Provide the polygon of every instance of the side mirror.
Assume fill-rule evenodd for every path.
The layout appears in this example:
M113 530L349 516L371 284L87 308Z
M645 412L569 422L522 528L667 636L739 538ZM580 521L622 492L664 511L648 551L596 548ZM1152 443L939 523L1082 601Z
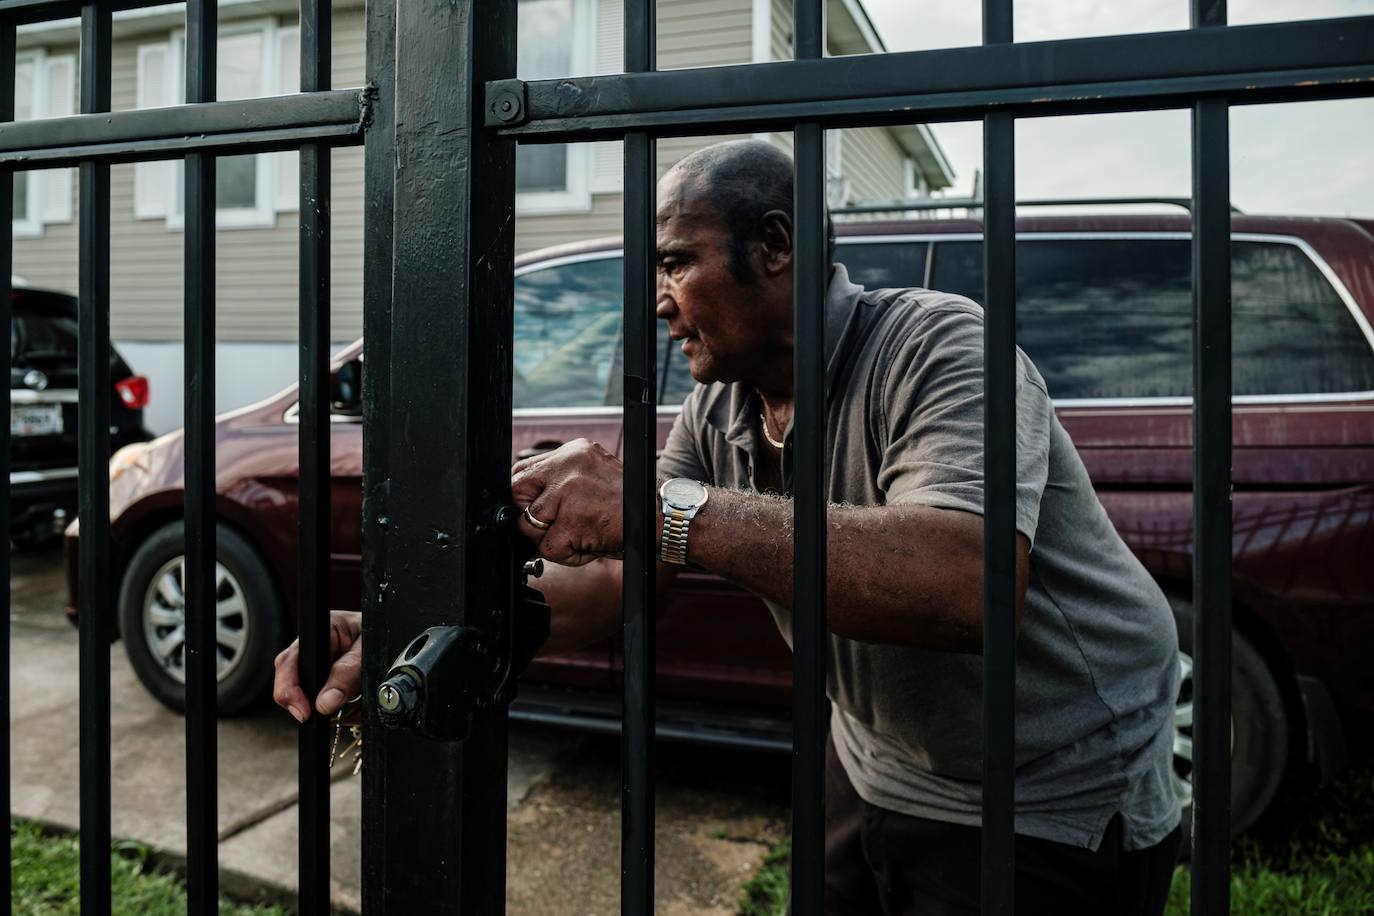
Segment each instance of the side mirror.
M331 386L331 409L333 413L344 416L357 417L362 415L362 360L354 359L341 366L334 374Z

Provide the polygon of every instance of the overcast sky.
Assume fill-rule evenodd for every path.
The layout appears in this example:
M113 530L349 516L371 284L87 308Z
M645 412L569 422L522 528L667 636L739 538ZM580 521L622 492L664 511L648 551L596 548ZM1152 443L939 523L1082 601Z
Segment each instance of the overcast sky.
M1374 98L1286 105L1242 106L1231 109L1232 202L1246 212L1374 216ZM1019 197L1189 196L1190 192L1189 117L1184 110L1021 120L1017 127L1017 188ZM1026 41L1188 28L1188 0L1016 0L1015 40ZM862 0L890 51L973 45L981 42L980 4L972 0ZM1231 24L1374 14L1374 0L1229 0ZM956 173L954 192L966 196L981 162L981 128L976 122L932 126Z

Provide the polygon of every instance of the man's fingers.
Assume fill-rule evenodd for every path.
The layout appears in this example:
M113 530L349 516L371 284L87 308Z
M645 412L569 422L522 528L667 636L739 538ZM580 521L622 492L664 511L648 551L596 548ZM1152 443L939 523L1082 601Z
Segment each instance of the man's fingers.
M541 544L545 536L555 523L557 518L559 499L556 490L544 490L531 501L525 504L526 508L517 522L522 534L537 546ZM541 528L530 521L530 516L549 527Z
M537 465L547 459L547 458L558 450L554 449L547 451L542 451L534 455L518 460L512 465L511 472L513 477L517 474L521 473Z
M304 722L310 715L310 704L300 687L298 666L299 652L299 644L297 640L276 656L273 696L276 703L288 711L300 722Z
M529 467L517 471L513 470L511 481L512 500L518 505L524 506L529 504L539 497L547 488L547 480L537 467Z
M361 665L361 640L354 642L350 648L334 662L329 675L316 700L316 709L323 715L332 715L348 700L358 695L362 688Z

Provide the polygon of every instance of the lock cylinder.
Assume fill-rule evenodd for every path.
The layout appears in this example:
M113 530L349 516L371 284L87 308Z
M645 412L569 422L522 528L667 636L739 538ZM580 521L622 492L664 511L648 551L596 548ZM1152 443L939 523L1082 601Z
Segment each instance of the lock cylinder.
M377 698L379 715L384 724L390 727L402 727L414 724L420 705L420 686L414 675L408 669L394 672L379 688Z

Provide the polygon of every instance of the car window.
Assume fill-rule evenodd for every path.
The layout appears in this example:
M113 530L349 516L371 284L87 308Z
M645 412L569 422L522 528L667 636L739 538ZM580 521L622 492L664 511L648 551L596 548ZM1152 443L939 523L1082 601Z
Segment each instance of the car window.
M695 387L698 382L691 376L689 359L680 350L680 342L671 340L669 336L666 322L658 321L658 339L660 347L659 379L660 383L659 404L665 406L680 406Z
M1191 392L1192 308L1190 246L1188 239L1128 239L1025 239L1017 244L1017 341L1043 373L1053 398L1187 397ZM1280 242L1235 241L1232 247L1233 293L1233 392L1237 395L1286 395L1374 390L1374 355L1350 312L1310 258L1296 246ZM932 262L932 287L982 300L982 257L980 241L936 242Z
M836 245L836 260L845 265L850 280L866 289L921 287L925 285L925 263L929 242L840 242Z
M1053 397L1065 399L1187 396L1191 383L1191 315L1190 246L1187 240L1119 239L1025 241L1017 245L1017 341L1039 368Z
M622 307L623 276L620 257L561 264L537 270L516 277L513 357L514 367L513 398L515 408L544 408L599 406L607 404L613 367L619 372L618 350Z
M1233 344L1234 359L1233 384L1236 394L1306 394L1374 391L1374 351L1337 292L1308 255L1292 244L1259 242L1234 242L1232 248Z
M77 325L75 319L61 315L45 315L16 304L13 314L11 332L11 356L17 365L39 366L56 361L65 363L77 359Z
M933 244L930 255L930 288L936 290L967 297L981 303L983 293L982 244L978 241L960 241L944 242L938 241Z

